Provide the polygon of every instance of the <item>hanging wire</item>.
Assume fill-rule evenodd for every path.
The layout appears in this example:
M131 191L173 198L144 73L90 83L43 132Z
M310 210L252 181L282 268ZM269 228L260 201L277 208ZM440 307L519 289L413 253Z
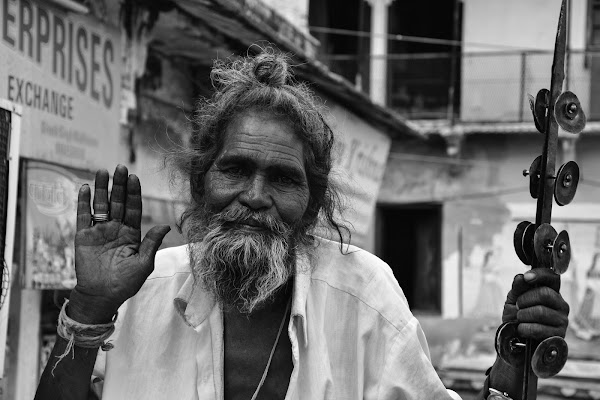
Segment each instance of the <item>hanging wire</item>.
M540 48L524 48L524 47L499 44L472 42L465 42L457 40L443 39L396 34L374 34L370 32L317 26L308 26L309 30L316 33L329 33L339 35L362 37L384 37L389 40L411 42L416 43L441 45L450 46L468 46L490 48L527 51L525 50L544 50Z
M467 166L478 165L482 165L495 167L499 166L496 163L484 160L468 159L463 159L416 154L395 152L390 152L388 157L392 159L411 161L421 162L425 162L437 164L454 165Z

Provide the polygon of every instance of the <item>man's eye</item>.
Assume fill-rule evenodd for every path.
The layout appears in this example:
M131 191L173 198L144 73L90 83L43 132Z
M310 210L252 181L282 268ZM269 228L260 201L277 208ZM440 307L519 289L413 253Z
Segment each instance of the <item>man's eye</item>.
M288 176L284 175L276 175L273 179L275 182L280 184L287 185L291 185L295 184L296 181L292 178Z
M228 175L237 177L242 176L246 176L248 173L247 169L242 167L228 167L222 171Z

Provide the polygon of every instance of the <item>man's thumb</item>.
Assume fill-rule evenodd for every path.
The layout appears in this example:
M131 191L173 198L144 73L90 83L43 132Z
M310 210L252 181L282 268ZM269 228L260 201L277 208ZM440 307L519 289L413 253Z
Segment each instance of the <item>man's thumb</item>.
M169 225L159 225L150 229L145 236L140 246L139 251L143 263L152 262L156 253L161 245L163 240L166 235L171 229Z

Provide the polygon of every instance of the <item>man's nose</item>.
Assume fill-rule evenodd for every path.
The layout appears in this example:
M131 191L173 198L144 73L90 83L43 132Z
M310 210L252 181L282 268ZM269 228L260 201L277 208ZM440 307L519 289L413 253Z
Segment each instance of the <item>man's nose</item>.
M268 182L264 176L257 174L250 178L244 191L240 195L239 199L242 204L253 210L257 210L269 208L272 206L273 202L272 198L269 192Z

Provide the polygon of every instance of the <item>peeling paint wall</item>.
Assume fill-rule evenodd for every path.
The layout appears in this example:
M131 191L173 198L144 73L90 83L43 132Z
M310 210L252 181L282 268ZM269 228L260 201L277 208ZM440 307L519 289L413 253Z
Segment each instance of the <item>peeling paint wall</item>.
M518 259L513 248L513 234L517 224L523 220L535 221L536 201L529 196L529 179L523 177L522 173L542 150L542 135L499 135L483 134L465 137L461 158L446 158L443 146L428 146L393 143L378 200L379 205L437 203L443 204L442 231L442 316L449 318L461 316L500 316L504 300L514 275L528 269ZM575 157L582 170L583 179L580 183L573 203L564 207L553 206L555 228L561 230L567 223L575 255L572 269L577 271L577 288L585 287L587 280L580 264L589 270L595 249L600 245L592 243L600 218L600 148L600 138L584 132L575 145ZM570 295L576 308L581 301L582 292L578 289L576 298ZM559 152L558 166L570 159Z

